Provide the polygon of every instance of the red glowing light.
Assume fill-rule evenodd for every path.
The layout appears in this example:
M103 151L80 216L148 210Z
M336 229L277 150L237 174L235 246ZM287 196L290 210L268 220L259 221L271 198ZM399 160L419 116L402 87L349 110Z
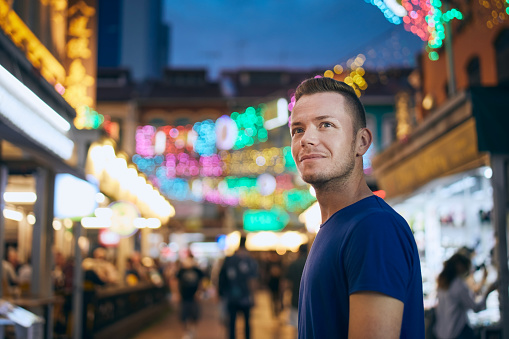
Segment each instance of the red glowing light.
M386 193L384 190L376 190L378 191L374 191L373 194L381 198L381 199L385 199Z

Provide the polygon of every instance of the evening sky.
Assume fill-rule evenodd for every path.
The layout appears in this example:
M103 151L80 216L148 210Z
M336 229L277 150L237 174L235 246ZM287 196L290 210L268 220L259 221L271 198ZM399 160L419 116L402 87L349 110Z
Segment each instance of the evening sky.
M171 25L170 51L169 64L173 67L207 67L212 77L216 77L220 70L226 69L251 68L260 69L264 68L275 69L283 67L290 69L331 69L337 64L345 64L348 59L362 53L366 55L366 68L385 68L396 65L415 66L416 56L424 47L424 43L416 36L404 30L403 25L395 25L387 21L381 11L373 5L361 0L165 0L164 20Z

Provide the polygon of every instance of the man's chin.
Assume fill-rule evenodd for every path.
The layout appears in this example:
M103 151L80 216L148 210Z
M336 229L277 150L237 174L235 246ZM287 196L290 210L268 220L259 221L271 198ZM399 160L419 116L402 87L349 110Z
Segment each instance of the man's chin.
M325 178L312 174L307 174L309 175L302 175L302 180L307 183L314 186L315 185L320 185L326 182Z

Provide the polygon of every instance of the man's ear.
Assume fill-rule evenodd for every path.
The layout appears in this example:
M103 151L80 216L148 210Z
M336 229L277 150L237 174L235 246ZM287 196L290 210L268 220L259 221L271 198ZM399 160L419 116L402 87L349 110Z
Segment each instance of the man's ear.
M357 132L356 149L356 156L362 156L366 153L370 146L372 142L372 134L370 130L366 128L362 128Z

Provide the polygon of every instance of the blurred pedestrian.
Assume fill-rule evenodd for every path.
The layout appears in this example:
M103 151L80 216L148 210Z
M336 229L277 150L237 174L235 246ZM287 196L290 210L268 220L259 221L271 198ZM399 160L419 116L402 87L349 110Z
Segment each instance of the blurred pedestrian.
M270 259L266 267L267 269L267 274L268 278L267 285L269 289L271 296L271 301L273 316L277 318L282 310L283 307L282 302L281 286L282 264L281 257L275 252L270 252L271 254Z
M32 271L31 258L29 257L25 263L21 264L19 269L18 272L18 278L20 293L22 296L26 296L30 294L30 288L32 276Z
M102 247L97 247L93 252L93 258L85 258L82 263L83 268L85 273L85 280L90 277L90 281L97 285L116 284L119 282L118 277L118 273L116 267L110 262L106 260L106 249Z
M295 93L296 100L291 116L292 154L301 177L314 188L321 212L322 224L310 251L301 280L299 304L299 339L322 338L424 338L424 317L422 281L418 251L412 232L406 221L380 198L374 195L366 183L363 170L363 158L372 143L372 134L366 127L365 110L352 87L342 82L326 77L309 79L300 84Z
M142 258L140 253L136 251L133 251L129 257L131 269L135 271L136 272L136 276L140 282L147 282L150 280L149 277L149 273L147 269L142 263Z
M5 295L12 295L17 294L16 291L18 288L19 283L19 279L17 271L17 253L16 249L12 247L7 247L6 260L2 260L2 285L5 289L4 291Z
M183 338L188 339L194 338L196 328L196 324L199 319L200 313L200 306L198 300L198 294L202 289L202 281L204 277L204 273L199 269L191 256L190 256L182 260L181 267L176 276L178 283L178 287L180 295L180 304L181 320L184 326L185 334Z
M303 244L299 246L298 257L294 261L290 263L285 273L284 280L284 284L285 289L288 288L291 290L290 316L289 319L290 325L295 328L299 327L298 326L298 310L299 292L301 279L307 257L308 248L308 244Z
M481 291L485 285L488 276L488 272L485 261L479 265L472 267L475 265L471 265L472 268L467 275L465 280L470 290L474 291L474 295L478 295ZM476 256L476 252L474 248L466 247L468 246L464 246L459 248L456 253L462 254L470 259L471 263L474 263ZM475 280L476 272L482 269L482 276L479 282Z
M245 338L249 339L251 334L250 319L250 313L251 309L254 305L254 294L256 279L258 276L258 268L257 263L251 256L245 246L246 238L241 236L239 247L234 255L225 259L219 275L219 293L220 297L225 299L229 316L228 331L230 339L235 339L236 317L239 311L243 313L245 322Z
M498 287L497 281L490 285L479 301L475 301L474 292L467 285L465 280L470 271L471 263L470 258L461 253L456 253L444 263L444 267L437 280L438 290L437 289L438 302L436 309L436 317L434 331L435 336L439 339L471 339L475 338L474 333L468 322L467 311L471 309L476 313L486 308L486 297Z

